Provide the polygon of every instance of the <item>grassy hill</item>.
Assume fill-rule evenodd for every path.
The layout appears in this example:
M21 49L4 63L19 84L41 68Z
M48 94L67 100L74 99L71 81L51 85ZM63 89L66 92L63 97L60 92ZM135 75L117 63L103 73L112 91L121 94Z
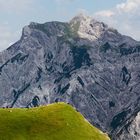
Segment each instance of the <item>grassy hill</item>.
M88 123L81 114L75 111L71 106L64 103L56 103L58 104L53 104L51 105L28 109L0 109L0 140L108 140L109 138L104 134L100 131Z

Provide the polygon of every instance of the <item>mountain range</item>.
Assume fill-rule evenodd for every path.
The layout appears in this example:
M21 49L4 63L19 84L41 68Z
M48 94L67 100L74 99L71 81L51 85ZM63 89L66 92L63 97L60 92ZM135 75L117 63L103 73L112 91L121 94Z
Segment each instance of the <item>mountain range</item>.
M65 102L70 104L83 114L86 119L92 124L103 131L109 134L112 140L140 140L140 96L139 92L140 88L140 67L139 63L140 59L140 42L135 40L130 37L120 34L117 30L110 27L104 23L97 21L91 17L80 14L78 15L68 22L61 22L55 21L42 24L36 23L33 22L23 28L22 35L19 41L18 41L7 49L0 53L0 106L10 108L23 107L28 108L58 102Z

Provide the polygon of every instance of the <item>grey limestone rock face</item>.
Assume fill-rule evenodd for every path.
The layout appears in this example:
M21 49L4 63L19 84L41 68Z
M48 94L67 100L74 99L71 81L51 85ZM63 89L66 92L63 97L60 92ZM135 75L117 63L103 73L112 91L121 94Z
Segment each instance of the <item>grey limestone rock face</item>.
M116 137L116 139L121 140L139 140L140 138L140 113L138 113L134 118L134 116L130 119L127 121L127 123Z
M34 107L43 104L47 104L61 101L66 102L71 104L79 111L94 125L111 135L112 139L125 140L121 137L125 137L135 140L140 140L139 132L134 139L131 138L138 128L135 119L137 120L136 114L140 111L140 92L139 94L140 87L140 42L136 41L129 37L120 34L117 30L110 28L105 24L85 16L80 15L75 17L69 23L54 22L50 22L43 24L33 23L23 28L23 31L21 39L0 54L0 107ZM125 128L128 123L126 123L133 118L135 118L129 128L127 132Z

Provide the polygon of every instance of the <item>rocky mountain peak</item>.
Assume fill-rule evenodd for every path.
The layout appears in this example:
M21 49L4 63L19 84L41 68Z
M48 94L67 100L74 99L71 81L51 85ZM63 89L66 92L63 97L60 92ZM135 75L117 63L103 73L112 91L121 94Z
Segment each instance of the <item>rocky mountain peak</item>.
M84 14L80 14L76 16L70 21L71 26L74 28L76 25L78 29L78 31L77 29L78 34L81 38L90 39L88 40L94 41L101 37L101 36L108 28L108 26L102 22L99 22L92 18L93 17L87 16Z
M30 35L31 31L32 30L28 27L30 26L25 26L22 31L22 36L26 36Z
M52 36L66 38L67 35L67 39L74 38L76 37L82 39L89 41L93 44L95 45L95 44L99 46L104 44L107 42L112 45L115 46L117 46L125 43L126 44L130 44L128 45L133 46L136 42L136 41L129 37L122 35L115 29L110 27L106 24L102 22L98 21L92 17L84 14L79 14L73 18L68 22L63 23L61 22L56 21L52 22L49 22L41 24L33 22L23 28L22 37L26 39L28 36L35 35L39 32L45 33L48 37Z

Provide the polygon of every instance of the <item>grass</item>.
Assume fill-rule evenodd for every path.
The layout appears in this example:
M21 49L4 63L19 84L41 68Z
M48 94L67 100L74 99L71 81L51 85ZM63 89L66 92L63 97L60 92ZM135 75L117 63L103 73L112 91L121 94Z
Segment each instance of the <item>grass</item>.
M0 140L107 140L109 139L106 134L104 134L100 131L88 123L80 113L76 112L76 110L71 107L71 106L64 103L56 103L51 105L38 107L38 108L25 109L15 108L0 109Z

